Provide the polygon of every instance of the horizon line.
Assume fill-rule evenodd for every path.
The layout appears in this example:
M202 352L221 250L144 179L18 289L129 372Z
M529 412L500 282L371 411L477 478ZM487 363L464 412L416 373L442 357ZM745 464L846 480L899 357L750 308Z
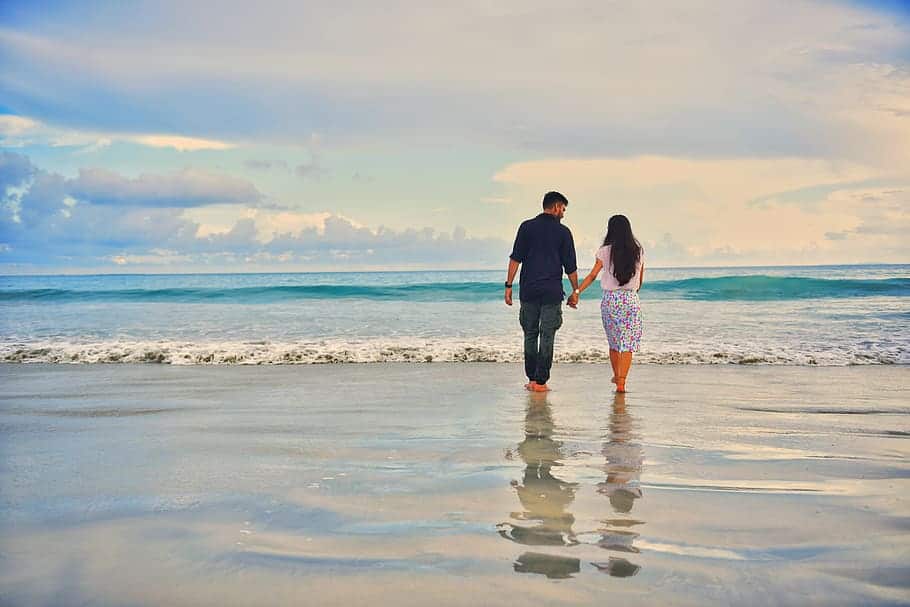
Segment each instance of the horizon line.
M311 270L240 272L101 272L43 273L0 274L0 278L27 277L102 276L195 276L218 275L325 274L407 273L435 272L440 273L471 272L495 272L501 270L497 268L475 269L425 269L391 270ZM910 262L905 263L865 263L843 264L765 264L697 266L647 266L652 270L721 270L725 269L778 268L834 268L857 267L891 267L910 266Z

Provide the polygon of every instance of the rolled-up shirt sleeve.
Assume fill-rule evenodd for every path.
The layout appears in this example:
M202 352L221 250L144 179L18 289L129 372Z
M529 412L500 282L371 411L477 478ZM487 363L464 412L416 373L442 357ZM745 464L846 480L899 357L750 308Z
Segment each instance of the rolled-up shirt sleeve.
M527 257L529 244L528 240L526 224L522 223L517 232L510 258L519 263L523 263Z
M566 274L571 274L577 271L576 250L575 252L574 240L570 230L566 228L560 252L561 262Z

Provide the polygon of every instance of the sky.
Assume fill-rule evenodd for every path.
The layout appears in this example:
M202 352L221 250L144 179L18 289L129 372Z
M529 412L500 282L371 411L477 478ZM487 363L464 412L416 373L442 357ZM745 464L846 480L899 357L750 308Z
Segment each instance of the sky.
M893 1L560 2L515 1L447 3L391 2L23 2L3 0L0 17L0 274L312 271L505 268L518 223L539 213L543 193L557 189L570 200L564 223L573 230L581 267L589 267L611 214L628 216L652 266L688 266L910 263L910 2Z

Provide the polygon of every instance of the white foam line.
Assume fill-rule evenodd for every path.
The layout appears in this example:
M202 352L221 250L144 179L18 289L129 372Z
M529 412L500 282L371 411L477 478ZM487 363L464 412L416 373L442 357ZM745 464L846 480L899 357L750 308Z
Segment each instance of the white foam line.
M215 341L209 342L116 340L91 342L35 341L0 344L0 362L41 363L158 363L180 365L234 365L357 363L503 362L512 363L522 362L521 344L484 343L480 340L404 338L349 340L335 338L317 341L283 342L253 341ZM819 353L794 351L774 353L720 345L690 350L644 350L636 356L636 362L656 364L734 364L839 366L862 364L910 364L909 354L901 350L876 352L839 350ZM606 347L558 347L554 360L559 363L606 363L610 358Z

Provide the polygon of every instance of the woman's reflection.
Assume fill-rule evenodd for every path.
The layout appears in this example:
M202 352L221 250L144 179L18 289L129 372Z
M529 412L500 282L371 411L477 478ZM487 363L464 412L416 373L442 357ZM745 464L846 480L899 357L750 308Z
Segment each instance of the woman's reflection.
M531 394L527 405L525 421L525 437L516 450L526 466L521 482L512 481L523 509L510 515L513 520L530 522L526 524L502 523L497 527L502 537L521 544L536 546L569 546L578 544L573 531L574 516L567 510L574 500L578 484L560 479L553 474L555 468L561 467L562 443L554 439L554 426L551 407L544 394ZM541 573L551 577L569 577L580 569L578 559L561 557L538 553L524 553L515 564L516 571Z
M598 530L600 537L598 545L607 550L629 553L638 553L639 549L634 546L634 540L640 535L630 529L643 523L629 516L636 501L642 497L640 480L643 458L643 450L635 430L635 419L626 411L625 394L616 393L602 451L605 461L604 470L607 478L597 485L597 491L608 497L614 512L620 516L601 521L604 526ZM608 563L593 563L600 570L616 577L627 577L635 574L641 569L624 558L610 557Z

